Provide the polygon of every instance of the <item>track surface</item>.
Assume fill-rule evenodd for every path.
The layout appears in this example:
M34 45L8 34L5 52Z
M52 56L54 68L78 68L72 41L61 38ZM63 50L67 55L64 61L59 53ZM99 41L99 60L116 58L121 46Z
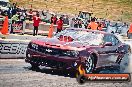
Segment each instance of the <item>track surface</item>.
M65 73L60 70L45 69L44 67L41 67L41 70L36 71L32 70L30 64L25 63L24 59L0 59L0 87L132 87L132 80L131 82L121 83L105 82L94 82L86 83L83 85L78 84L75 77L70 73L68 75L68 72ZM131 74L132 76L132 73Z

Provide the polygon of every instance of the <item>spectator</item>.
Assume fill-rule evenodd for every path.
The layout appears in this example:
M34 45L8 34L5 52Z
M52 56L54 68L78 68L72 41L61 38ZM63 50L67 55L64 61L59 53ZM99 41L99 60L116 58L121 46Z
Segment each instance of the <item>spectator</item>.
M12 11L10 7L8 11L7 12L9 20L10 18L11 20L12 15Z
M15 6L12 10L12 16L14 16L17 12L17 10Z
M12 23L17 23L15 22L19 21L19 13L16 14L12 16L14 17L10 18L12 19Z
M2 10L0 8L0 15L2 15Z
M110 21L106 20L105 21L105 28L106 28L110 25Z
M22 35L23 33L24 35L25 29L26 22L25 24L26 14L23 12L21 12L20 16L20 20L22 24L22 32L23 30Z
M128 27L127 23L123 23L122 28L121 34L125 36L127 36Z
M83 18L83 14L80 10L79 13L78 17Z
M98 30L101 31L102 31L103 25L100 23L98 23Z
M53 18L53 22L56 26L57 23L57 19L58 21L57 16L56 14Z
M15 3L13 3L12 8L12 9L16 9L17 4Z
M75 21L74 19L74 28L78 28L78 19L77 17Z
M42 15L45 16L45 12L43 11L42 10Z
M44 22L48 22L46 21L47 15L45 11L44 13L44 9L41 14L43 14L41 16L41 20Z
M69 24L69 18L67 14L64 18L64 24L70 25Z
M132 24L131 22L130 27L128 31L128 39L132 39Z
M30 9L29 14L29 21L32 21L33 12L32 9Z
M38 34L38 30L39 24L41 20L39 16L39 13L37 13L36 16L33 17L33 27L34 25L33 36L34 36Z
M61 16L57 22L57 32L56 33L63 31L62 30L63 24L63 20Z
M74 27L74 24L75 18L72 18L70 22L70 27Z
M90 21L91 20L85 20L84 26L86 30L87 29L87 25L89 25Z
M80 19L79 18L78 23L79 28L82 28L82 20Z
M95 22L95 18L92 18L90 23L89 23L87 27L88 29L97 30L98 26L97 22L96 24Z
M13 24L17 24L15 23L19 21L19 14L18 13L12 16L14 17L11 18L12 22L11 29L10 33L13 33Z
M52 13L52 16L50 20L51 24L54 23L54 15Z

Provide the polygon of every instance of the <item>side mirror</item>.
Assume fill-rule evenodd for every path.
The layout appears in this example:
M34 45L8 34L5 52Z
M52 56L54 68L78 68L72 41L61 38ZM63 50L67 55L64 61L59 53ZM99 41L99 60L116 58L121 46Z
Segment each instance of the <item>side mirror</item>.
M112 46L112 43L111 42L107 42L103 45L106 46Z
M102 48L106 46L112 46L112 43L111 42L107 42L103 44L105 45L102 46Z

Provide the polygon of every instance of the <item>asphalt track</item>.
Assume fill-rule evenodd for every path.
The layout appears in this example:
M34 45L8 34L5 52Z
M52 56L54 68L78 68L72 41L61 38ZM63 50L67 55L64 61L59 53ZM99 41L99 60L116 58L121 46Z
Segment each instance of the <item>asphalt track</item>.
M24 59L0 59L0 87L132 87L132 81L130 82L103 82L88 82L82 85L78 84L78 81L77 83L76 79L72 73L68 72L66 72L59 70L48 69L44 67L39 67L42 69L40 70L32 70L30 64L25 63ZM132 77L132 54L130 57L129 63L130 61L128 68L126 68L125 72L129 72L131 75Z
M48 69L44 67L39 67L42 69L40 70L32 70L30 64L25 63L24 59L0 59L0 87L132 87L132 81L130 82L103 82L88 82L82 85L78 84L76 80L76 79L72 73L68 72L64 72L60 70L58 70ZM129 69L127 69L131 74L132 77L132 63L131 65L132 59L132 55L130 61Z

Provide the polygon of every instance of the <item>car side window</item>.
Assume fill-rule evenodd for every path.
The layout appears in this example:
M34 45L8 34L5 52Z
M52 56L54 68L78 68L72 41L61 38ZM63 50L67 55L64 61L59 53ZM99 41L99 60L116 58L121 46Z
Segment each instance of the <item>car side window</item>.
M116 45L120 42L119 41L115 36L111 36L115 39L114 40L115 45Z
M104 38L104 43L107 42L111 42L113 46L117 45L119 42L119 41L115 36L111 35L106 35Z

